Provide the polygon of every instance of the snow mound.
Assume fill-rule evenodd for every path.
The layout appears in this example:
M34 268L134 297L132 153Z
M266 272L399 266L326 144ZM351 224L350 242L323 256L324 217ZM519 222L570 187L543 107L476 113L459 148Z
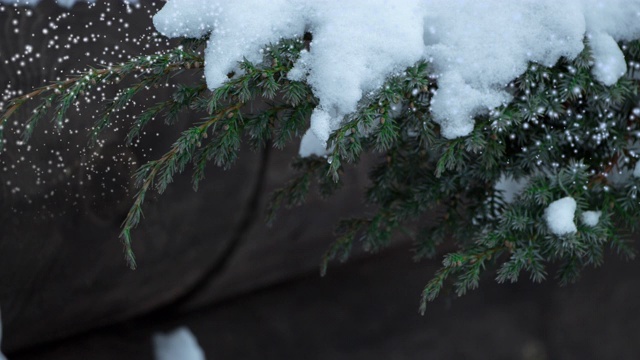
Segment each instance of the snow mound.
M192 332L187 327L180 327L169 333L165 334L159 333L154 335L153 339L154 351L156 360L205 360L205 356L196 339Z
M566 197L561 199L560 199L553 202L545 209L544 218L551 232L557 235L564 235L578 232L574 221L574 217L577 205L575 200L571 197Z
M603 213L600 211L586 211L582 213L581 219L584 224L591 227L595 227L598 223L601 215Z
M211 34L206 51L206 78L210 89L220 86L243 58L256 62L262 61L261 48L280 39L300 36L306 31L312 31L313 39L310 50L302 55L288 76L295 80L306 79L321 102L311 118L311 131L306 136L317 136L317 141L307 143L325 145L330 133L338 127L345 115L356 111L358 103L367 93L380 87L386 78L423 59L430 61L439 86L432 99L431 109L434 120L440 124L443 136L453 138L468 135L474 127L474 117L510 101L510 96L503 90L508 83L526 71L530 61L552 67L562 56L573 60L583 49L585 36L590 39L594 58L593 74L602 84L613 85L626 71L626 63L616 41L640 38L640 0L485 0L481 1L461 0L273 0L266 2L258 0L217 1L213 0L169 0L154 18L155 29L169 37L200 37ZM314 149L301 149L301 153L314 154Z

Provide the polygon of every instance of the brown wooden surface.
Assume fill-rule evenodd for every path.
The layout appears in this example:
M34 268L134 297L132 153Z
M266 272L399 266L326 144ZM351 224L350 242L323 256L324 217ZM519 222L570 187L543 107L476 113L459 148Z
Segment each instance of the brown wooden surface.
M231 299L196 311L160 318L144 318L110 327L49 346L15 354L12 360L61 359L70 360L91 359L152 360L151 337L155 331L167 331L178 326L189 325L209 359L415 359L569 360L637 359L640 352L640 311L636 303L640 287L640 263L609 258L602 269L587 270L579 284L561 289L552 282L536 285L524 280L516 284L498 285L492 279L492 274L483 277L480 288L456 300L445 294L429 307L424 318L417 313L418 292L437 265L415 264L407 261L408 247L401 247L394 251L349 263L330 272L326 278L320 278L313 272L296 280Z
M312 197L306 207L281 213L273 228L264 227L262 213L269 191L282 184L291 174L288 164L297 149L253 153L244 149L237 164L229 172L211 167L199 192L192 192L188 174L179 178L162 197L150 199L142 226L135 232L135 247L140 267L134 273L125 267L116 233L126 212L133 187L127 182L133 167L112 157L130 157L139 163L158 156L194 118L187 115L176 128L155 124L140 147L119 149L122 132L107 132L105 146L96 148L94 157L77 151L86 144L86 135L57 135L37 133L30 151L10 141L1 161L9 169L0 171L0 300L5 328L2 346L14 359L151 359L149 334L183 324L190 325L211 359L391 359L635 359L640 352L640 315L635 304L639 287L639 262L625 263L612 257L601 270L589 271L579 285L559 290L553 282L538 287L524 281L514 286L497 286L488 274L480 290L452 303L446 296L430 308L426 317L417 316L418 294L437 266L437 262L413 264L408 244L399 243L397 250L330 269L328 278L318 278L318 260L332 239L332 227L337 219L363 211L359 190L368 183L365 171L348 171L344 178L347 185L328 203ZM116 45L132 54L143 52L137 44L123 41L126 33L96 20L101 13L124 17L129 24L129 38L137 38L151 26L147 12L153 13L152 1L142 1L146 8L128 15L116 15L125 9L118 1L104 1L94 7L78 3L55 32L44 35L40 30L64 11L45 0L28 18L23 11L6 9L0 13L0 62L31 45L43 54L16 74L16 63L0 66L0 90L7 86L26 90L71 69L90 63L104 48ZM100 41L67 49L50 49L45 46L52 34L59 36L101 34ZM87 112L72 115L67 129L87 129ZM159 99L142 98L131 114ZM35 175L32 165L53 169L51 174ZM57 66L57 57L67 54L71 59ZM20 33L14 34L12 20L19 19ZM160 98L169 93L161 89L153 91ZM64 166L56 168L60 155ZM90 31L83 27L93 21ZM45 121L41 129L51 128Z

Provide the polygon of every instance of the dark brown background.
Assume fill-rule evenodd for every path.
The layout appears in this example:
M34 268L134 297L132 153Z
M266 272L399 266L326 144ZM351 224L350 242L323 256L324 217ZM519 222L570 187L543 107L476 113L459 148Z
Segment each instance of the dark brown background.
M119 225L127 211L132 189L128 181L132 167L115 156L139 163L160 155L176 137L176 130L194 121L193 114L172 129L157 123L141 145L127 150L119 146L123 130L106 133L104 146L82 152L95 101L71 116L66 129L79 129L79 135L43 133L50 126L44 122L29 151L17 145L12 134L0 168L0 303L4 325L3 348L11 359L151 359L151 333L188 324L211 359L634 359L640 357L640 307L636 306L640 287L640 264L610 257L603 268L586 272L578 284L564 289L551 282L534 286L525 279L514 285L495 285L489 272L478 290L458 300L443 295L421 318L417 312L420 291L438 266L438 261L413 264L409 244L400 238L391 250L372 256L360 255L343 266L334 265L325 279L318 276L318 260L332 239L331 229L337 219L364 211L359 190L367 184L366 164L346 172L345 187L327 203L313 197L304 208L282 212L272 229L264 225L263 211L269 192L285 182L292 173L287 164L295 154L295 146L284 152L272 149L256 153L244 149L237 164L229 172L211 167L199 192L192 192L188 175L179 178L161 198L152 198L145 210L145 220L134 236L140 269L132 272L125 267L117 237ZM115 62L119 53L139 54L159 48L152 41L132 42L150 30L150 14L162 4L143 1L143 8L128 14L118 1L101 1L96 7L78 3L67 15L51 1L43 1L31 14L5 6L0 15L0 88L28 89L101 58ZM28 44L42 55L23 66L10 60ZM158 99L140 98L138 108L167 96L168 89L153 90ZM47 48L47 42L57 35L60 46L72 42L71 48ZM100 20L100 14L129 23L129 27ZM58 23L58 28L42 34L51 21ZM103 55L103 48L116 46L121 50ZM53 172L36 175L33 165ZM94 33L98 40L82 43ZM58 64L58 58L66 54L70 58ZM80 36L77 46L70 36Z

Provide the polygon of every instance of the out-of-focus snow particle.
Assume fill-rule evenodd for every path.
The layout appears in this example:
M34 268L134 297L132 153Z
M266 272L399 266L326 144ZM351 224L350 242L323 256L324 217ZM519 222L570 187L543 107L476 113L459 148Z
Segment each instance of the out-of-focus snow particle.
M603 213L600 211L586 211L582 213L581 219L584 224L591 227L595 227L598 223L601 215Z
M633 172L633 176L638 178L639 176L640 178L640 161L637 161Z
M180 327L169 333L158 333L153 336L153 341L155 357L155 360L205 360L205 355L192 332L187 327Z

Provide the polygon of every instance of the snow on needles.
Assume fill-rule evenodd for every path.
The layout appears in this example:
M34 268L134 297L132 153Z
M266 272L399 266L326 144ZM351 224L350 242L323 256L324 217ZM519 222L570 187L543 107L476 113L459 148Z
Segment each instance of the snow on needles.
M256 62L262 61L261 48L280 39L301 36L306 30L313 33L310 52L303 53L288 77L295 80L306 79L321 102L312 114L310 129L304 137L314 136L304 142L301 154L319 154L318 148L325 148L330 133L338 127L345 115L354 112L364 95L379 88L388 76L397 73L423 59L430 61L438 83L438 92L432 97L431 112L446 139L468 135L473 130L473 117L512 100L504 89L508 83L526 71L529 61L552 67L562 56L573 60L583 49L585 36L591 41L594 59L593 75L603 84L612 86L626 71L626 63L616 41L640 38L640 0L485 0L481 1L467 0L243 0L227 1L205 0L170 0L153 19L156 29L168 37L200 37L211 34L205 55L206 59L205 74L209 89L220 86L243 58Z
M564 235L577 232L577 228L574 222L574 218L577 205L575 200L571 197L566 197L555 201L550 204L545 211L544 218L550 231L557 235Z
M503 173L500 177L494 188L502 193L502 196L505 203L513 203L516 197L523 191L526 186L528 182L528 178L521 178L517 180L512 177L514 176L507 175Z

